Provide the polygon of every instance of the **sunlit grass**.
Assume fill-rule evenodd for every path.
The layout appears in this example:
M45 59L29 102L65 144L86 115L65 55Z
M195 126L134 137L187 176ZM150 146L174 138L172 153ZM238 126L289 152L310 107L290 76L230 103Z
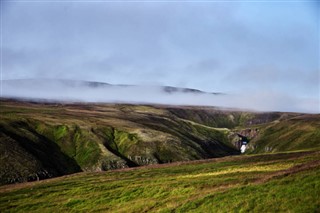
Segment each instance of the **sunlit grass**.
M233 174L231 173L237 174L243 172L247 173L256 172L270 172L277 171L285 169L287 169L293 166L295 164L289 163L284 164L282 163L277 163L279 164L265 165L254 165L241 167L233 168L227 168L220 171L204 173L197 174L191 175L180 176L180 178L187 178L206 177L215 176L227 174Z
M49 180L18 185L7 186L0 188L0 212L13 211L33 212L60 211L83 211L88 212L93 211L116 212L169 212L173 211L182 212L194 211L199 212L209 212L258 211L267 212L276 210L296 212L305 212L319 210L319 202L316 196L320 193L320 182L319 165L308 170L280 176L274 176L281 171L288 171L296 165L313 165L314 160L320 160L319 153L311 152L309 153L295 153L268 155L245 156L200 162L192 162L188 164L168 165L160 168L150 167L109 172L83 173ZM267 176L273 177L265 182ZM276 204L281 201L281 205Z

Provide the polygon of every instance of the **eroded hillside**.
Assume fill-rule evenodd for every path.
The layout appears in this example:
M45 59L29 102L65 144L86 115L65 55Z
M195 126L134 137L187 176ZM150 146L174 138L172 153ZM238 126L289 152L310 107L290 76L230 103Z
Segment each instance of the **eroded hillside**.
M256 128L260 130L256 137L251 138L248 152L264 152L271 142L279 144L286 143L282 149L271 149L282 151L304 148L302 141L307 140L308 148L319 147L319 133L315 133L319 123L319 116L311 115L313 123L299 114L289 113L258 113L235 111L223 111L215 108L205 107L181 107L105 104L62 104L21 102L9 100L1 100L1 107L0 135L1 169L0 176L1 184L41 179L83 171L97 171L153 164L212 158L240 154L239 150L234 143L237 139L236 133L249 128ZM298 146L289 146L292 134L296 134L296 129L292 132L290 128L286 131L287 122L293 122L300 118L299 124L294 128L304 128L303 133L314 139L312 143L307 136L301 136ZM269 132L282 123L284 128L279 130L286 134L285 141ZM275 128L273 132L279 132Z

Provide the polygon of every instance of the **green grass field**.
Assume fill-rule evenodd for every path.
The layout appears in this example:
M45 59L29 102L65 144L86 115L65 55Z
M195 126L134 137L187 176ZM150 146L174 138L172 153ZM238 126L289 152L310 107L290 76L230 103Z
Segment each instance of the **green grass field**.
M320 152L316 151L296 152L259 155L236 156L198 161L146 166L138 168L130 168L112 171L79 173L41 181L1 186L0 191L0 212L95 212L99 211L108 212L300 212L320 212Z

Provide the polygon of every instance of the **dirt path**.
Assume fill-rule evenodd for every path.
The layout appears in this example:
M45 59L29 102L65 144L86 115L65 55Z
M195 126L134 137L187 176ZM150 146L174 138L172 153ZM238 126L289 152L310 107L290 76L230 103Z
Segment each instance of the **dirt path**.
M264 177L254 182L257 184L259 184L264 183L272 179L276 178L283 177L298 173L304 171L312 170L313 169L319 167L320 169L320 160L316 160L314 161L308 162L303 164L297 165L285 170L278 171L270 174L264 175Z

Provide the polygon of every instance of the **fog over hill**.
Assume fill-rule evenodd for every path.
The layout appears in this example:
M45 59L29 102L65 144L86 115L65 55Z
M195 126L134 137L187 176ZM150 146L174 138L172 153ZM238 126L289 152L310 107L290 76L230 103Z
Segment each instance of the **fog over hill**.
M286 111L319 113L319 5L314 1L260 1L254 4L249 1L105 1L1 1L2 29L2 59L0 76L3 81L3 97L17 97L98 102L117 102L198 105L218 106L265 111ZM135 87L102 87L103 83L80 83L84 80L94 82L105 82L110 84L139 85ZM9 79L40 79L46 79L39 82L8 82ZM47 79L70 79L77 82L70 83L53 81ZM197 92L197 90L208 92L220 92L228 95L215 95ZM191 88L191 94L175 88Z
M252 91L246 93L234 94L216 92L205 92L200 90L188 88L182 88L166 86L142 85L114 85L101 82L81 81L77 80L45 79L21 79L17 80L2 80L2 93L1 97L43 101L89 102L120 103L147 104L187 105L202 106L212 106L263 111L284 111L307 112L317 113L317 107L318 103L307 99L301 100L293 99L288 96L276 93L270 92L263 94Z

